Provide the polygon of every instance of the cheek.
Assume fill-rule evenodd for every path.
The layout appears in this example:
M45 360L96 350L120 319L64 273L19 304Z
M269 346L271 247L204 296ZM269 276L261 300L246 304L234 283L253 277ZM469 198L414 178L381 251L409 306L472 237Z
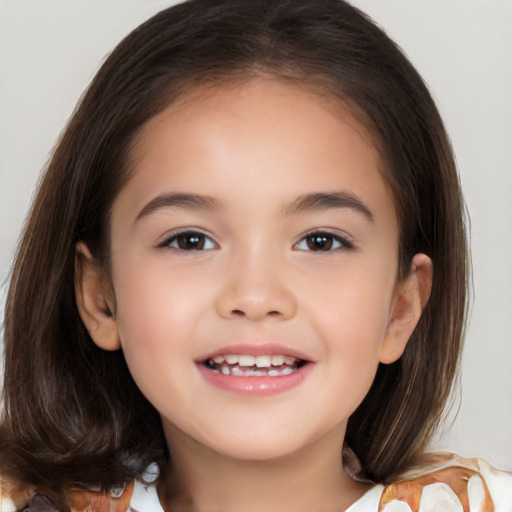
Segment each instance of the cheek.
M192 361L191 345L190 341L200 320L204 316L206 307L204 295L190 278L173 273L160 271L156 266L147 265L146 269L134 272L120 270L116 276L115 287L117 308L116 317L122 348L131 372L141 388L144 388L144 380L159 382L160 378L163 382L169 370L169 363L183 356Z
M204 281L204 276L194 276L194 273L173 269L165 264L165 258L155 258L152 260L138 261L119 268L114 280L114 284L119 324L121 328L126 327L125 332L135 337L148 337L149 332L155 331L156 337L172 335L177 329L190 327L189 323L195 316L199 315L204 306L208 289Z
M326 365L325 371L329 372L329 381L335 385L338 390L352 389L350 410L355 409L368 391L373 381L379 363L380 351L387 329L394 286L395 274L390 266L384 266L377 262L360 270L352 267L348 272L338 272L320 286L305 291L305 300L309 300L310 324L316 333L322 338L327 357L333 364ZM347 400L348 395L342 399Z
M326 279L311 282L309 287L303 290L303 299L308 305L308 309L315 311L312 315L316 320L315 327L329 337L334 337L340 339L340 349L346 342L355 353L373 348L379 345L383 338L388 324L392 301L396 273L391 265L383 265L378 261L373 264L348 266L342 270L330 273Z

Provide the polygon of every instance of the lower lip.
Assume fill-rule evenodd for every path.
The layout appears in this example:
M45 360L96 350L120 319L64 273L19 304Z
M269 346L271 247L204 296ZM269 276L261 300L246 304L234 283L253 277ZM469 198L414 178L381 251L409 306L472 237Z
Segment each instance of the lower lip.
M226 375L209 369L203 364L197 364L199 371L204 379L210 384L224 391L238 394L253 395L271 395L283 392L298 386L307 376L312 371L313 363L307 363L292 373L287 375L273 376L259 376L245 377L230 375Z

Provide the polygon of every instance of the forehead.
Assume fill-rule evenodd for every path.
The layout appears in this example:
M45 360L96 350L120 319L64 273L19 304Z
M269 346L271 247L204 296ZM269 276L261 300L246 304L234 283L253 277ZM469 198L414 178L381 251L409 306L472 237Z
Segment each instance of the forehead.
M136 201L141 197L148 199L162 191L157 188L167 187L179 192L196 192L222 195L227 185L239 186L240 196L245 189L255 194L271 191L288 195L290 199L303 193L303 189L328 191L341 186L354 187L364 195L379 195L390 199L386 183L382 176L380 154L369 133L344 104L295 85L274 79L255 79L241 83L224 84L211 87L198 87L181 97L144 125L135 140L131 154L132 173L126 188L138 191Z

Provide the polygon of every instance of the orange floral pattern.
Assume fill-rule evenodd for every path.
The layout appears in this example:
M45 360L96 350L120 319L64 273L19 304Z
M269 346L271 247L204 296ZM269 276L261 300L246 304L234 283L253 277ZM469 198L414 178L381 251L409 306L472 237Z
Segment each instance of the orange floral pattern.
M405 474L401 480L387 486L375 485L359 500L350 507L347 512L512 512L512 474L495 469L481 459L465 459L449 454L432 454L419 466ZM165 512L159 502L155 483L139 481L137 480L118 493L100 493L75 490L69 493L72 512ZM32 489L8 484L4 481L0 481L0 512L58 512L58 508L52 508L51 501L45 496L37 493Z

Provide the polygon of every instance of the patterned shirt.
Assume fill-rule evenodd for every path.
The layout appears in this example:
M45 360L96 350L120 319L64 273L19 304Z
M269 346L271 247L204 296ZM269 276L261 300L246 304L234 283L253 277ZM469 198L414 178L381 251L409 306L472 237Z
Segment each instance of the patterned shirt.
M450 454L435 454L430 457L429 463L411 470L398 481L386 486L381 484L373 485L358 501L348 508L346 512L512 512L512 474L504 471L497 470L481 459L466 459ZM141 478L120 489L114 489L109 493L74 491L70 493L72 512L164 512L157 493L158 468L151 464ZM32 490L23 489L0 482L0 512L58 512L47 497Z

